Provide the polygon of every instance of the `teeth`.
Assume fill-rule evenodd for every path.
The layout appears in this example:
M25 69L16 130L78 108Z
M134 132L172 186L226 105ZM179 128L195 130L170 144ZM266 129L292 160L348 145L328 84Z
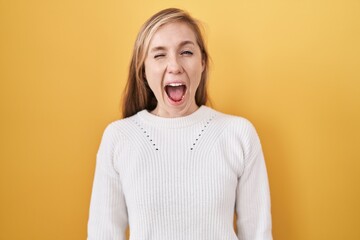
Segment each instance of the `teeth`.
M172 83L168 84L168 86L177 87L177 86L181 86L184 84L180 83Z

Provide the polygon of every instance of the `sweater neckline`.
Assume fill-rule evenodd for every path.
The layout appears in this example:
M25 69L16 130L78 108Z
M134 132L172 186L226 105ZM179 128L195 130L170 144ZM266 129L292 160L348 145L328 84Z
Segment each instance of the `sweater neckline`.
M186 116L181 117L169 118L161 117L153 114L149 112L145 109L141 111L136 114L144 123L157 127L164 128L180 128L189 126L200 122L215 114L210 114L213 112L212 109L204 105L202 105L194 112Z

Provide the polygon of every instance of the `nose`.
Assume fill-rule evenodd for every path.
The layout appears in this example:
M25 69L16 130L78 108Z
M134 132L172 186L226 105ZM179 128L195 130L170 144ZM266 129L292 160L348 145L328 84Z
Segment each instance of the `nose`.
M183 72L183 69L181 63L177 57L178 56L171 56L170 58L169 56L167 67L167 72L170 73L174 74L178 74Z

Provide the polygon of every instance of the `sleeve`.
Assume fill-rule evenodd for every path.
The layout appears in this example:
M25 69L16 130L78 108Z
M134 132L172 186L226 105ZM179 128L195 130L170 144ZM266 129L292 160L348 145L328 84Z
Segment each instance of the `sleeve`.
M268 179L264 158L259 138L253 125L249 122L247 122L243 138L243 147L244 165L242 173L238 179L238 183L236 191L236 211L237 219L236 221L238 240L272 240L272 229L270 195Z
M115 128L110 125L105 131L97 154L96 166L91 199L88 226L88 240L125 240L125 234L128 223L127 209L118 172L114 169L114 156L115 148L119 143L120 137Z

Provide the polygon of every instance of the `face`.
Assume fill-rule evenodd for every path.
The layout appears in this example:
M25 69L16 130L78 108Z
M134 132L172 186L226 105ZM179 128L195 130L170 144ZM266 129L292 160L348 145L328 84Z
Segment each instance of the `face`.
M197 43L195 34L192 30L186 23L178 22L164 24L156 31L150 42L145 62L145 73L146 79L158 102L157 106L152 113L162 117L179 117L189 115L198 109L195 100L195 94L200 82L202 73L204 69L204 63L202 59L201 51Z

